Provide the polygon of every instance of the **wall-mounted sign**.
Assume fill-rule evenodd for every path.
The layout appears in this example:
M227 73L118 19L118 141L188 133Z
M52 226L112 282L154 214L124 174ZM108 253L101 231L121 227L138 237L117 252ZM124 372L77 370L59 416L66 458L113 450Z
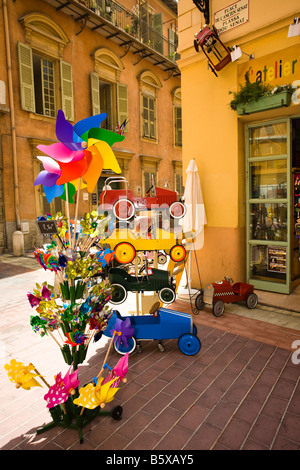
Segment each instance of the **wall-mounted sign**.
M57 229L56 222L55 220L40 220L42 221L37 221L38 227L42 235L51 235L56 234L58 233Z
M268 246L268 266L267 270L271 272L284 273L286 273L286 249L285 247L275 246Z
M240 0L216 12L214 16L214 25L218 31L219 34L248 22L249 16L249 0Z

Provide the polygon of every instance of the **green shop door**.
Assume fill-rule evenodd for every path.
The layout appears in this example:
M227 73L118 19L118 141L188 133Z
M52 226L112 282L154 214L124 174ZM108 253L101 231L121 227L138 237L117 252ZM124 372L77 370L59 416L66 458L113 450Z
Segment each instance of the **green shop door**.
M246 177L247 219L247 280L258 289L288 294L291 290L291 231L292 226L291 213L292 189L291 145L290 130L291 122L289 118L280 120L248 125L246 129Z

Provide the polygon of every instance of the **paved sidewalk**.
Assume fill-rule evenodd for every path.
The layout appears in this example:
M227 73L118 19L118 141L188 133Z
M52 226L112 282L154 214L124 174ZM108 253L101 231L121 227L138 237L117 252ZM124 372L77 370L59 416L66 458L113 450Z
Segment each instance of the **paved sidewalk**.
M17 261L8 256L0 259L1 312L0 321L0 449L37 450L153 450L157 451L172 450L178 451L244 449L300 450L300 364L293 364L292 357L300 359L292 345L295 340L300 340L300 329L284 327L257 319L244 317L247 310L243 305L226 307L223 317L215 318L207 309L193 316L202 346L200 352L194 356L187 356L181 353L177 345L177 340L164 341L165 351L159 351L156 341L143 341L141 353L136 352L129 357L128 382L119 389L111 406L121 404L123 408L122 420L117 421L109 417L97 417L83 429L83 444L79 443L77 430L54 428L38 436L35 429L51 420L43 398L48 388L36 387L28 391L17 389L9 380L2 365L14 358L25 363L32 362L47 381L53 383L53 376L67 369L56 343L47 337L41 338L32 331L29 320L32 311L26 297L27 292L31 291L36 282L53 281L52 273L39 268L30 254ZM108 340L104 338L90 346L86 362L79 368L79 379L84 383L97 374L106 353ZM171 308L190 312L188 302L176 301ZM112 365L121 357L111 351L109 361ZM276 316L276 308L268 313ZM258 312L264 309L259 306Z

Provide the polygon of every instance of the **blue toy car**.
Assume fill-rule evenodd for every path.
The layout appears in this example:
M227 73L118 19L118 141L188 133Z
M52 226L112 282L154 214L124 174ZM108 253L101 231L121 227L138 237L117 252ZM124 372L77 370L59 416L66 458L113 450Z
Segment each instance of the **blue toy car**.
M128 339L128 345L126 348L122 342L119 346L114 342L114 347L117 352L122 355L134 352L136 348L140 353L141 349L139 340L159 340L158 348L163 352L164 348L161 341L165 339L178 339L178 347L183 354L190 355L194 355L198 353L201 347L201 343L197 335L197 330L193 322L191 315L185 313L164 308L158 308L156 316L150 315L130 316L131 325L134 329L134 335ZM113 313L103 334L107 336L111 336L109 332L113 329L117 318L123 320L128 317L122 317L120 313L114 310Z

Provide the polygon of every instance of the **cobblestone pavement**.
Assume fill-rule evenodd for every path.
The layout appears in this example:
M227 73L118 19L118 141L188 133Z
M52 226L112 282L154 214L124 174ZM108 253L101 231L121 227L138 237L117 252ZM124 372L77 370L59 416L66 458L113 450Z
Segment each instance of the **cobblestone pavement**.
M8 378L3 366L13 358L25 363L32 362L49 383L58 372L68 371L57 344L48 337L42 338L32 332L29 321L32 310L25 295L40 281L53 282L53 274L40 268L30 254L19 259L9 256L0 257L1 312L0 323L0 450L108 450L119 451L148 450L157 451L174 450L178 451L217 450L300 450L300 365L294 341L300 340L297 312L276 311L275 307L257 306L257 316L265 310L265 317L247 318L247 309L242 305L227 305L223 317L215 318L208 309L193 316L201 346L200 352L194 356L183 355L175 340L164 341L165 352L159 351L156 341L142 341L142 353L134 352L129 359L128 380L117 393L111 406L121 405L123 409L122 419L116 421L110 416L98 416L83 428L83 443L79 443L78 430L55 427L41 434L36 433L37 428L51 420L43 398L48 388L35 387L28 391L15 388ZM107 338L90 345L86 362L79 368L79 378L82 384L88 381L98 373L107 350ZM171 309L190 313L189 302L175 301ZM296 324L292 328L275 323L281 315L287 323L288 316ZM121 357L111 350L109 362L113 364ZM276 316L272 323L264 320L269 317ZM125 314L126 303L118 309Z

